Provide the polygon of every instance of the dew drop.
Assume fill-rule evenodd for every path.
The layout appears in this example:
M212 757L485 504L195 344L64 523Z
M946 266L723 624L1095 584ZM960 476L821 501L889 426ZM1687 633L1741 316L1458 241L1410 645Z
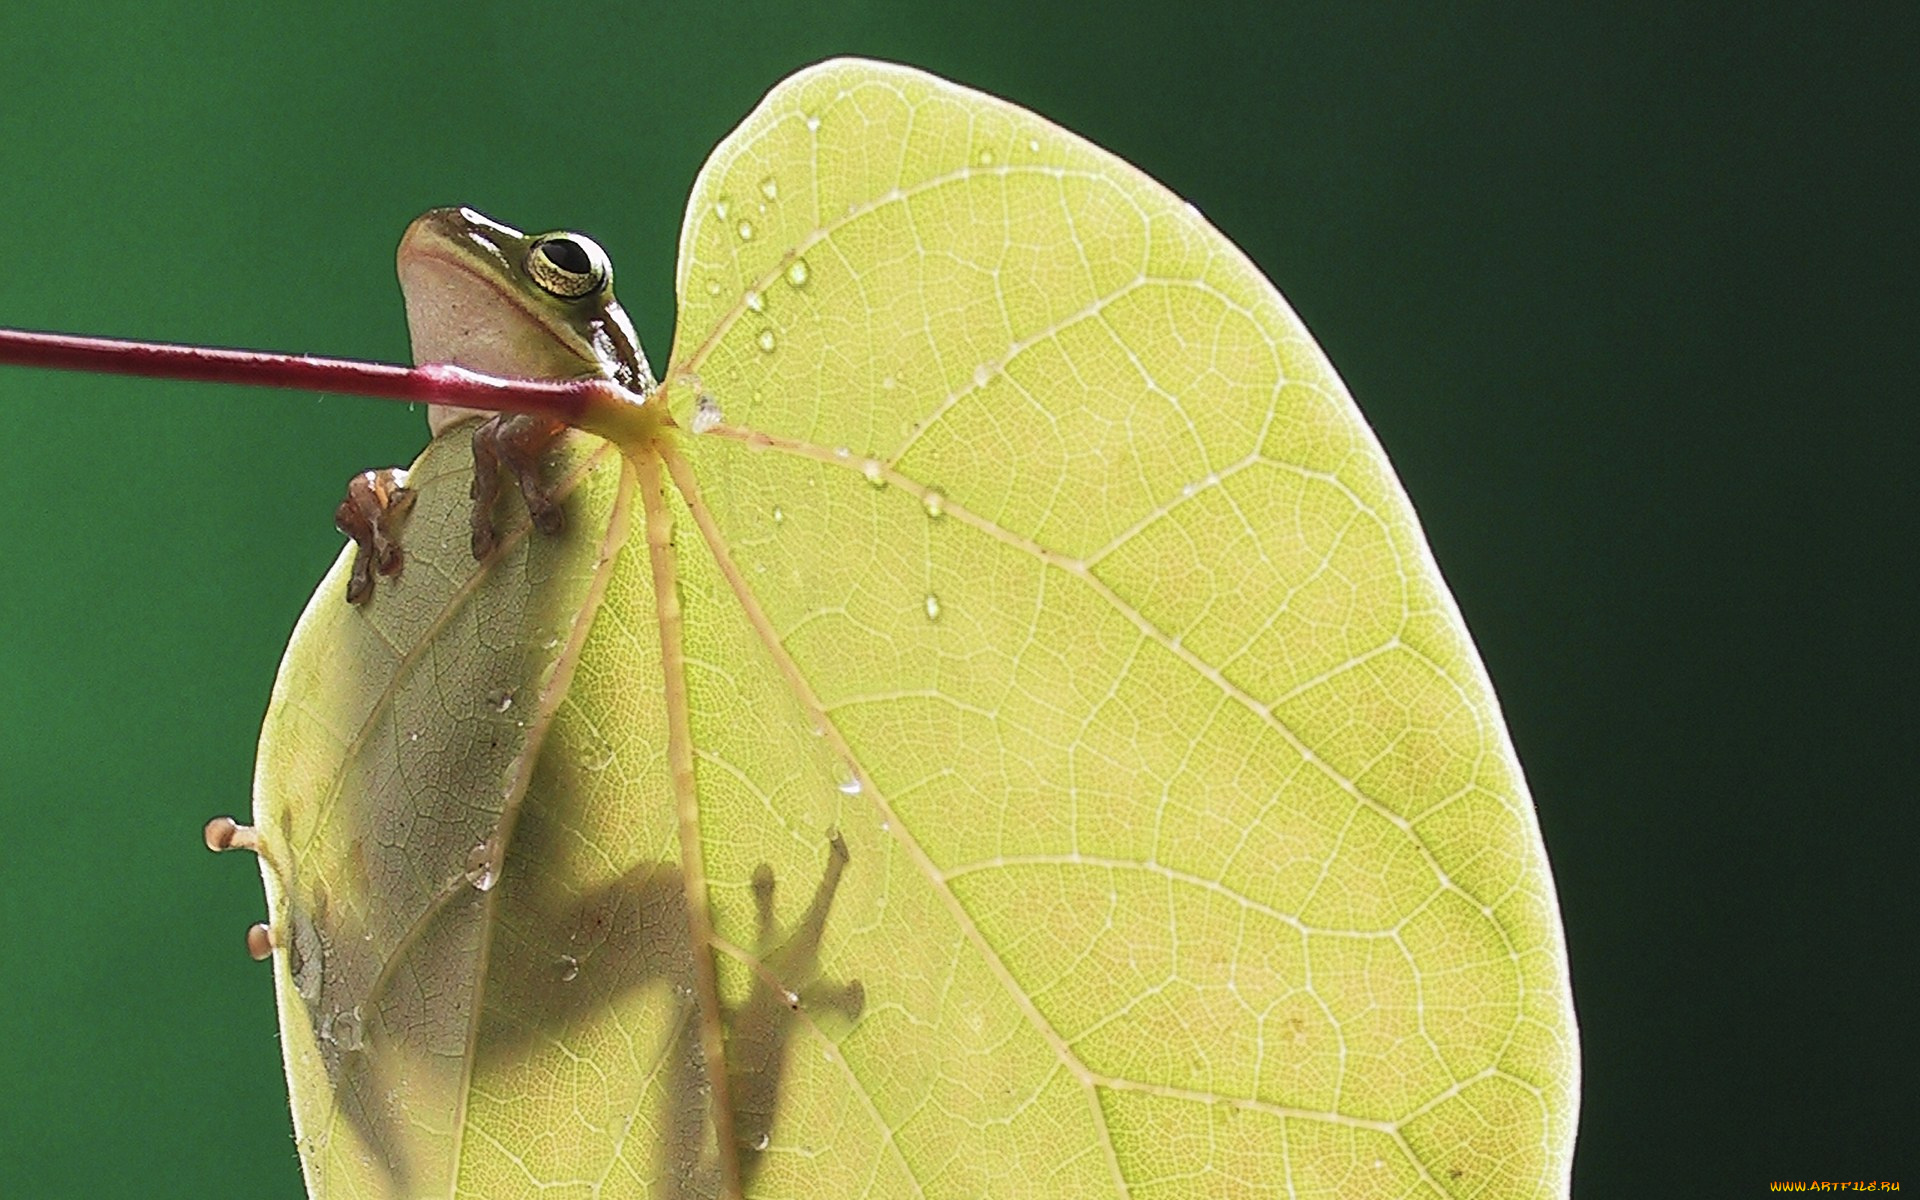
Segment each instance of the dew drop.
M770 201L776 199L778 194L777 182L774 177L768 176L760 182L760 191L766 199Z
M938 620L941 612L941 605L936 595L928 593L925 598L924 606L927 617L931 621Z
M850 775L837 785L839 792L848 795L858 795L864 789L859 777Z
M809 278L809 269L805 260L797 257L789 266L786 273L786 278L790 285L797 288L805 285Z
M845 460L850 457L850 449L844 445L835 447L833 453L836 458Z
M772 519L776 524L784 522L785 516L783 509L777 505L772 511Z
M758 290L749 289L744 295L743 302L746 308L752 312L759 313L764 310L764 298Z
M800 998L796 992L783 989L782 994L783 1001L789 1008L796 1009L799 1007L799 1002Z
M1040 148L1040 144L1038 139L1029 139L1028 144L1028 148L1030 152L1038 152Z
M742 219L737 226L737 233L741 240L746 241L751 240L754 235L754 229L751 222Z
M984 363L975 367L972 378L975 388L984 388L990 380L992 373L991 368Z
M756 340L759 347L763 352L771 353L776 348L777 340L774 332L770 329L763 329L759 334Z
M885 487L885 480L882 466L878 460L868 459L863 463L862 474L869 483L876 487Z
M937 519L944 515L945 496L939 490L929 489L922 497L923 507L929 518Z
M420 740L421 732L417 730L408 733L407 737L408 743L416 743Z
M514 696L512 691L508 690L490 692L486 699L488 705L496 712L504 713L510 710L514 703Z
M991 150L982 149L978 155L978 161L981 166L991 166L994 161L994 156Z
M723 413L717 401L711 396L703 393L697 398L695 410L690 421L690 430L696 435L706 433L721 424L724 418Z
M892 375L886 375L881 382L881 388L884 390L893 390L897 385L896 377Z
M809 131L817 131L821 123L819 116L807 116L805 123Z
M357 1005L353 1009L337 1011L333 1016L325 1031L325 1036L345 1051L359 1050L364 1044L361 1011Z
M571 982L579 976L580 967L578 959L571 955L561 955L557 963L559 980L563 982Z
M615 748L611 743L597 740L588 747L589 754L583 756L581 765L588 771L598 773L611 766L616 756Z
M718 296L722 290L722 286L720 282L717 278L710 278L706 284L706 291L711 296Z
M890 832L890 821L882 820L879 826L881 832ZM884 904L884 897L880 897L880 903Z
M770 1146L770 1136L763 1132L755 1139L753 1146L756 1151L764 1151Z
M717 217L721 220L725 220L729 214L730 202L727 198L722 197L715 203L714 210Z
M465 875L466 881L478 891L489 892L497 881L498 865L495 859L495 848L489 841L476 844L470 852L467 861Z

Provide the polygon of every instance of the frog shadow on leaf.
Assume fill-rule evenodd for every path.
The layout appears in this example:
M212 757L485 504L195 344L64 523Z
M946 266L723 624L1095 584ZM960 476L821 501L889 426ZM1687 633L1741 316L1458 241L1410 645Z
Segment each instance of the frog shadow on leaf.
M531 807L524 814L499 882L501 917L494 928L480 1018L487 1035L474 1047L476 1076L566 1040L568 1032L617 1007L629 1007L634 993L656 988L676 1012L654 1052L665 1098L656 1182L660 1194L677 1199L718 1195L721 1176L707 1110L707 1070L701 1043L685 891L678 863L648 863L585 893L562 886L530 865L551 861L555 825ZM811 1012L832 1012L849 1021L859 1018L866 998L859 980L836 984L818 979L818 954L833 899L850 857L837 832L829 839L826 865L805 912L786 930L775 919L775 874L763 863L752 876L759 937L747 963L751 985L743 1002L722 1012L736 1153L743 1185L758 1175L774 1129L793 1035ZM387 1166L394 1184L404 1192L415 1175L396 1130L407 1115L376 1099L388 1093L372 1037L363 1045L343 1045L324 1022L333 1002L323 995L308 1004L341 1112ZM474 895L452 897L450 907L472 902ZM371 996L364 1003L380 1007L385 997Z

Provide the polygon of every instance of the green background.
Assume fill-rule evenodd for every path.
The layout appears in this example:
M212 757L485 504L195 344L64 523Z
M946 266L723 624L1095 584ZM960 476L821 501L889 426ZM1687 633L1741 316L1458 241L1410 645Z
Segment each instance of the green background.
M684 5L331 4L317 17L278 4L6 1L0 22L0 324L400 360L407 351L392 246L419 209L465 202L519 225L589 230L619 264L622 294L659 365L671 340L673 258L684 196L703 157L777 78L824 55L852 52L906 61L1014 99L1119 152L1191 199L1277 280L1340 367L1399 468L1494 677L1535 792L1566 915L1587 1078L1575 1194L1755 1195L1773 1178L1896 1179L1913 1164L1915 725L1915 168L1920 28L1911 6L1230 4ZM352 470L408 460L424 439L422 415L368 401L4 370L0 386L0 1196L298 1196L267 970L245 958L240 935L263 909L253 861L201 848L204 818L248 809L253 743L281 645L338 542L330 514Z

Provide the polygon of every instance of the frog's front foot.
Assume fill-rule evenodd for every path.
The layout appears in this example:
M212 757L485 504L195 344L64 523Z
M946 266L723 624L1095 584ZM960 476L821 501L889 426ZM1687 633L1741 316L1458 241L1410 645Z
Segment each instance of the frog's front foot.
M398 528L414 505L415 492L406 486L406 471L396 468L365 471L349 480L346 496L336 510L336 527L356 544L356 553L347 588L347 601L356 605L365 604L372 596L376 574L388 577L400 575L405 559L398 538Z
M564 423L548 418L524 414L501 414L485 420L472 434L475 472L471 492L473 501L471 546L475 559L484 559L499 545L492 514L499 494L502 467L514 473L534 525L541 533L556 535L564 526L563 510L554 496L554 487L542 479L545 455L566 427Z

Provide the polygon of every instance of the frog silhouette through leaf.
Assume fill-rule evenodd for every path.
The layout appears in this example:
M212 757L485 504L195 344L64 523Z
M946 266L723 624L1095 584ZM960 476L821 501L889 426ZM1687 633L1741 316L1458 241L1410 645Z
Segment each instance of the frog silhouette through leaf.
M496 931L493 985L482 1000L495 1035L476 1051L482 1060L522 1058L537 1042L566 1039L570 1029L621 1004L633 991L650 989L668 998L680 1013L657 1048L657 1062L669 1079L655 1183L663 1196L693 1198L718 1194L720 1175L703 1104L707 1067L695 1029L692 966L681 880L673 864L648 865L590 894L576 895L520 865L540 860L542 832L526 823L527 854L510 856L499 888L535 893L525 899L532 921ZM786 930L776 923L773 869L763 863L752 879L761 939L747 960L752 983L744 1003L723 1010L737 1158L742 1182L751 1182L771 1141L794 1028L812 1010L831 1011L850 1023L864 1011L864 989L857 979L838 985L819 981L817 955L836 890L850 858L843 838L830 834L826 866L805 912ZM291 965L341 1114L383 1163L394 1189L405 1195L421 1182L396 1126L420 1118L394 1103L383 1051L394 1051L394 1028L405 1030L404 1002L396 1005L379 984L348 1006L345 982L355 940L321 891L311 913L297 909L292 916ZM448 904L473 903L451 880L445 892ZM250 835L216 848L253 848ZM397 975L383 968L376 978L391 982Z
M543 466L563 518L549 535L524 508L504 511L495 552L477 561L466 543L473 467L459 430L437 439L408 472L407 585L349 605L330 582L302 619L333 652L291 659L281 681L311 699L307 705L277 704L262 743L280 764L248 834L210 826L209 843L257 848L261 856L302 1161L315 1194L437 1195L472 1173L474 1111L495 1104L510 1122L515 1098L493 1094L489 1080L548 1080L573 1041L593 1046L593 1078L564 1085L581 1093L587 1131L633 1127L582 1155L672 1198L729 1194L757 1174L775 1129L792 1040L809 1023L841 1029L863 1009L862 986L817 979L828 914L850 859L845 840L831 835L810 902L786 928L776 918L773 868L745 866L729 881L691 881L665 838L675 814L667 779L634 780L660 736L643 716L601 733L571 702L574 666L629 636L620 618L601 620L608 590L643 586L649 546L630 521L640 480L619 454L591 437L564 435ZM752 904L760 936L746 949L714 938L708 906ZM720 953L742 968L742 985L709 1008L701 999L700 958ZM606 819L628 822L619 836L582 832ZM726 1065L718 1082L708 1068L716 1045ZM820 794L836 796L822 761ZM653 813L652 835L630 823Z

